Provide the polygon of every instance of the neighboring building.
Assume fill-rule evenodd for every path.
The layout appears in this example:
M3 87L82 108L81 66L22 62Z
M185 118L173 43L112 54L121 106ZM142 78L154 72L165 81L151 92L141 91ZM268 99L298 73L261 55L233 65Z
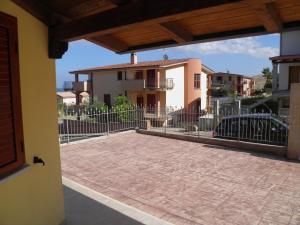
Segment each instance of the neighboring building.
M233 74L229 73L217 72L219 73L214 73L212 74L210 79L209 79L211 83L210 86L212 90L212 94L214 97L215 93L219 92L222 96L227 95L231 92L235 92L240 96L250 96L252 95L254 91L253 86L253 81L251 77L246 76L238 74ZM217 96L215 97L219 97L221 96Z
M57 94L57 101L59 104L72 105L76 104L76 97L74 93L69 91L65 91L67 92L59 92L55 93Z
M259 92L263 90L265 86L267 78L262 75L257 75L250 78L254 79L253 80L253 91Z
M300 30L296 30L298 31L282 32L280 36L280 55L275 57L270 58L273 64L273 98L277 98L279 103L279 113L284 114L288 114L288 110L290 106L290 100L289 102L290 92L290 88L292 83L300 83L300 46L299 42L300 38Z
M57 92L57 102L60 104L71 105L75 105L76 103L76 96L73 92L69 91L64 91L66 92ZM82 103L89 100L89 94L87 92L83 92L79 94L79 103Z
M130 63L105 66L74 71L69 73L75 74L74 90L78 96L81 91L87 91L91 93L91 97L105 103L110 106L114 103L114 97L121 95L125 95L135 104L139 106L150 107L185 107L185 108L193 106L206 110L208 105L207 86L207 75L214 72L203 65L199 59L180 59L137 62L137 56L132 54ZM80 82L78 76L81 74L89 75L89 80Z

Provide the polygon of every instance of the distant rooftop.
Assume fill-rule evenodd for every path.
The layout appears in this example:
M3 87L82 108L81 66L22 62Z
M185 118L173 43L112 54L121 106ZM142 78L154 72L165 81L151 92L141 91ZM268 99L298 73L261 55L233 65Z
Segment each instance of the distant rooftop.
M81 73L88 73L94 71L113 70L129 69L133 68L137 69L139 68L141 69L150 67L154 67L161 68L173 66L180 64L183 64L189 62L187 61L193 58L184 58L182 59L177 59L163 60L149 61L145 61L134 63L136 64L131 63L127 63L110 65L97 67L89 68L73 71L69 72L72 74ZM210 69L206 66L202 64L202 67L208 71L212 73L214 71Z
M254 77L240 74L235 74L224 72L217 72L212 75L216 75L219 76L217 75L230 76L237 76L251 79Z

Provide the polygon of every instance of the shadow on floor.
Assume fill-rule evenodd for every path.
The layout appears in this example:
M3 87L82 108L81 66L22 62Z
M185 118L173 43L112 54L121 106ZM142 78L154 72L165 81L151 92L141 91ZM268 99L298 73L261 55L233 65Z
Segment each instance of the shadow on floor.
M80 193L73 190L65 186L64 187L65 214L66 221L65 221L64 225L143 225L143 224L132 219L96 201L85 196Z

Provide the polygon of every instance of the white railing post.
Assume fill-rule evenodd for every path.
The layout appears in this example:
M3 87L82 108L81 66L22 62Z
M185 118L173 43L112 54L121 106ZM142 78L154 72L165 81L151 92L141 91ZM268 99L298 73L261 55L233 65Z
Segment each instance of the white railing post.
M241 114L241 100L237 100L238 104L238 117L239 115L238 119L239 117L238 133L238 140L240 140L241 125L241 116L240 118Z
M108 135L110 131L109 122L109 109L107 109L106 113L107 127L107 133Z

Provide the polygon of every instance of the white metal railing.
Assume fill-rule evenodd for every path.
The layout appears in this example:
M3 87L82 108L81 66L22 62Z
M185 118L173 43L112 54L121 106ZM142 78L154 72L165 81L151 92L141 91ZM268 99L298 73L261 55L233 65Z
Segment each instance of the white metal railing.
M240 107L240 101L236 104L221 104L216 102L211 112L202 111L198 108L192 106L188 108L176 107L142 107L133 106L126 109L99 109L84 107L77 108L71 107L64 107L59 110L59 119L58 119L60 143L64 143L91 137L106 135L110 133L136 129L149 129L156 132L173 133L179 133L183 135L203 136L202 137L231 139L239 141L256 142L283 146L287 144L288 134L288 125L276 115L262 112L258 113L245 111Z

